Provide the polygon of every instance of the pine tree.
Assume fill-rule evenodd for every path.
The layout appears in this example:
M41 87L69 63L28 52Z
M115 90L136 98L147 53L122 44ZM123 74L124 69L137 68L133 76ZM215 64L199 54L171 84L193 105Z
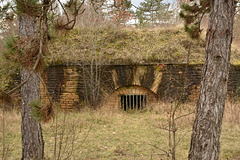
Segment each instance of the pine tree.
M145 0L145 1L140 3L140 7L138 8L136 12L136 16L138 17L140 27L141 25L145 25L148 23L152 25L160 24L161 23L165 23L169 22L169 20L173 14L171 11L169 11L170 4L168 4L161 2L164 0Z
M40 6L41 4L36 0L30 0L25 2L21 1L16 1L19 23L19 27L18 32L19 36L19 40L28 44L30 48L38 48L36 49L26 49L23 45L21 51L24 58L28 59L27 63L22 61L21 66L20 73L21 77L21 81L23 84L20 91L22 103L22 121L21 125L22 137L22 159L37 159L39 160L44 159L44 140L43 142L41 123L31 116L32 108L30 104L35 101L40 101L40 76L41 74L38 66L42 55L43 44L42 33L38 36L37 29L37 17L41 15L42 11ZM31 56L37 58L36 62ZM26 83L23 82L29 79Z
M121 24L125 25L133 16L131 9L132 5L130 0L114 0L114 4L112 10L109 12L113 21L117 23L117 24Z
M224 109L227 92L227 86L230 64L231 47L233 32L233 27L235 4L236 4L235 0L200 0L199 3L182 4L182 10L180 15L185 21L185 29L192 38L199 38L201 20L204 14L210 12L210 17L206 40L206 45L205 62L203 66L203 73L201 83L199 98L197 105L197 110L192 132L191 143L188 159L193 160L199 159L204 160L219 160L220 144L220 139Z
M210 1L208 0L201 0L193 2L193 0L191 0L191 3L181 3L181 11L179 15L183 20L184 18L184 26L185 30L189 35L191 38L195 39L199 38L201 30L200 26L202 18L203 18L205 14L210 12Z

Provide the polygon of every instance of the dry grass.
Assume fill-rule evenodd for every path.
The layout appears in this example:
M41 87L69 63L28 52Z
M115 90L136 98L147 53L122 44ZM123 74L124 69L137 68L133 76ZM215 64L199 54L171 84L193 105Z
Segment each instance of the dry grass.
M45 58L47 64L63 64L85 62L90 61L93 55L97 56L103 64L139 64L156 62L157 63L186 63L187 55L189 50L188 46L191 42L190 57L190 63L195 64L201 64L204 62L205 54L205 41L206 29L203 31L201 40L191 40L188 35L184 31L183 27L180 26L164 28L145 29L127 28L119 28L115 26L105 25L95 27L84 27L72 30L68 32L64 31L58 32L49 44L49 53ZM237 41L235 39L232 48L231 63L236 65L240 63L239 60L240 54Z
M193 63L202 63L204 58L204 40L195 41L191 40L181 27L177 27L146 29L120 28L108 26L101 26L103 27L98 27L75 29L67 33L63 32L58 33L56 37L51 42L49 48L50 54L46 58L47 64L76 63L80 61L89 61L92 57L93 54L98 56L104 64L127 64L156 62L159 63L185 63L188 51L187 45L191 42L192 44L191 51L192 55L189 60Z
M21 153L22 152L21 147L22 147L21 142L21 115L19 111L14 109L14 110L4 112L5 116L5 130L6 140L5 138L6 143L5 147L9 150L8 153L8 158L11 159L20 159ZM0 134L0 156L2 159L3 143L3 130L2 132L3 124L3 111L1 107L0 112Z
M103 108L99 110L93 110L85 109L79 112L67 112L57 111L58 127L57 141L60 142L60 137L64 131L63 143L62 148L67 144L69 144L64 153L62 150L61 160L65 158L71 149L71 144L74 144L74 150L71 157L74 159L154 159L168 159L160 149L168 150L168 132L160 128L166 127L168 123L169 109L170 104L161 104L148 111L136 112L129 112L110 110ZM239 156L240 146L240 128L239 119L240 105L238 104L227 103L224 119L221 141L221 159L234 159L234 157ZM21 120L20 112L14 110L5 112L7 128L6 130L7 134L6 138L10 148L9 159L20 159L21 155L21 136L20 129ZM186 134L178 146L176 157L182 160L187 159L187 155L189 149L191 132L194 114L176 121L179 129L177 132L177 139ZM43 124L43 134L45 142L45 154L47 159L53 159L54 155L54 149L56 121L51 121L51 122ZM177 114L177 116L192 112L195 104L186 104L181 106ZM66 118L66 122L64 124L64 117ZM72 140L73 135L75 135L75 139ZM3 116L1 111L0 118ZM2 142L2 137L1 135L0 142ZM59 148L59 142L56 147Z

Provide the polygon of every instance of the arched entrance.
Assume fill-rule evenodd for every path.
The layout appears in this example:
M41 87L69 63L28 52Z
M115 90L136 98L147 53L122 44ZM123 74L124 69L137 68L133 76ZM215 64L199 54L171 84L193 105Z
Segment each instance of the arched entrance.
M130 110L139 110L147 108L157 102L157 98L155 94L150 90L144 87L135 85L133 86L128 86L119 88L114 91L111 95L106 97L105 100L105 106L113 108L117 108L125 110L125 111Z

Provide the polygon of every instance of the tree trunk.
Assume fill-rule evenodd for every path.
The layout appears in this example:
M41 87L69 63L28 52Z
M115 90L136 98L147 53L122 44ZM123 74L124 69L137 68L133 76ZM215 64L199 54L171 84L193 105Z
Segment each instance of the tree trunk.
M36 72L34 72L31 76L27 83L24 84L21 88L22 110L22 127L21 125L22 133L22 159L27 160L32 159L36 159L40 160L43 159L44 147L41 124L31 117L31 108L29 105L29 103L36 100L40 100L40 80L38 76L40 74ZM26 14L22 14L19 18L19 37L22 38L30 38L28 39L36 38L36 21L35 17L32 17ZM30 74L30 70L26 67L22 67L21 72L21 81L24 81Z
M199 99L197 105L197 111L192 134L191 145L188 158L191 160L215 160L219 159L220 145L220 139L225 102L227 91L227 85L230 63L230 58L232 38L233 28L233 23L235 4L235 0L211 0L211 9L209 25L207 33L206 42L206 57L204 66L200 92Z

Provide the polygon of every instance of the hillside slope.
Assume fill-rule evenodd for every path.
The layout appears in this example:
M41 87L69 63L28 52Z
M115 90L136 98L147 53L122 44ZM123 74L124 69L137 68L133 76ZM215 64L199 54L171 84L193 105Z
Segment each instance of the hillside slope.
M108 27L101 28L75 29L69 32L59 33L50 43L49 49L50 53L45 57L48 64L76 63L83 62L90 62L91 60L95 60L101 62L101 64L129 64L160 63L186 63L187 61L188 53L190 53L190 63L203 63L204 57L204 40L191 40L183 29L176 28L164 29L124 29L120 29Z

